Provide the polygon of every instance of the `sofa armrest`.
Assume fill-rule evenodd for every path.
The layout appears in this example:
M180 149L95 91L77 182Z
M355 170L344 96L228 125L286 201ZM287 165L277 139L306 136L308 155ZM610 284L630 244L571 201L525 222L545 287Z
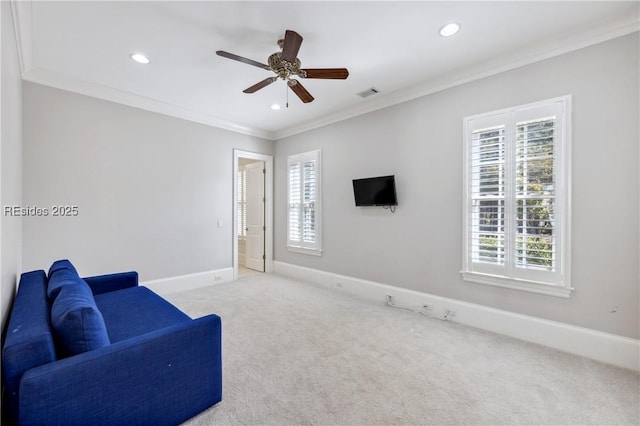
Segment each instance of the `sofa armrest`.
M221 400L222 386L221 345L221 319L216 315L209 315L195 320L178 324L104 347L29 370L23 377L20 388L19 401L20 424L75 425L120 425L143 424L166 425L181 423Z
M129 272L125 272L110 274L88 277L82 279L89 285L94 295L138 286L138 273L134 271Z

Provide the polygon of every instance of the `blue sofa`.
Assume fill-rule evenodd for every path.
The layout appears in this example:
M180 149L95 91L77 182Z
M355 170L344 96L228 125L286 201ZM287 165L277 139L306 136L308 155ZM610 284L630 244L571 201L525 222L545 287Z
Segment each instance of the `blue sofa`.
M2 354L2 367L6 401L3 408L8 411L11 423L23 425L172 425L181 423L221 400L222 388L221 343L221 319L212 314L194 320L147 288L139 286L137 272L118 273L81 279L68 259L54 262L47 276L42 269L22 274L8 323Z

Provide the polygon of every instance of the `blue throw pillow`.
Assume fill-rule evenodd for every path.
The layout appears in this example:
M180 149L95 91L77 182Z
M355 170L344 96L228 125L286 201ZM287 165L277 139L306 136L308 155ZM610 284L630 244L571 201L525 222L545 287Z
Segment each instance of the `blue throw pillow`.
M51 321L62 356L71 356L102 347L111 344L109 339L103 316L97 307L91 290L83 280L73 285L66 285L61 287L51 309Z
M48 272L47 276L50 277L55 272L59 270L65 269L69 269L71 270L77 274L77 271L72 263L67 259L62 259L54 262L51 266Z
M64 260L59 260L53 263L48 272L48 278L47 295L50 301L53 302L63 286L68 285L76 284L82 281L74 267L68 259L62 259Z

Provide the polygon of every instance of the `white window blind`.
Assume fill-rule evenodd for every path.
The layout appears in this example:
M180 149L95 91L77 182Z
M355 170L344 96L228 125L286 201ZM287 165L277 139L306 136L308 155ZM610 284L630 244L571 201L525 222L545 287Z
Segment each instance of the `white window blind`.
M314 254L319 254L321 250L320 227L320 150L309 152L288 157L288 234L287 239L289 248L296 251L310 252Z
M470 227L470 248L473 261L497 265L504 265L505 259L505 230L504 223L505 219L504 130L504 124L490 128L480 129L472 132L471 159L471 169L470 173L471 185L471 201L472 205Z
M554 149L556 117L547 117L538 120L516 123L516 158L515 162L516 188L516 247L516 268L529 268L555 272L557 263L555 220L554 221L556 182L554 170L555 156Z
M557 99L466 118L465 123L465 183L464 246L463 276L467 280L567 297L571 289L569 277L569 178L569 115L570 97Z
M302 240L302 235L301 228L302 224L301 215L301 187L302 175L301 171L302 165L300 162L297 162L289 164L289 209L288 224L289 234L288 239L290 245L297 243L299 244Z
M241 238L245 238L247 225L246 218L246 170L239 170L237 178L238 182L237 192L238 190L237 199L237 236Z

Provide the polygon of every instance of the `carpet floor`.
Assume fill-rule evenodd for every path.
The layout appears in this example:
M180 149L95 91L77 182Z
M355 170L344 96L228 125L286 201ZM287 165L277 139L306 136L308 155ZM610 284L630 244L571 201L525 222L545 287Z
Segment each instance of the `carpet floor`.
M184 423L189 426L207 425L640 425L640 376L634 372L493 333L400 310L358 299L340 292L272 274L261 274L236 281L166 296L169 300L194 318L216 312L223 320L223 401Z

